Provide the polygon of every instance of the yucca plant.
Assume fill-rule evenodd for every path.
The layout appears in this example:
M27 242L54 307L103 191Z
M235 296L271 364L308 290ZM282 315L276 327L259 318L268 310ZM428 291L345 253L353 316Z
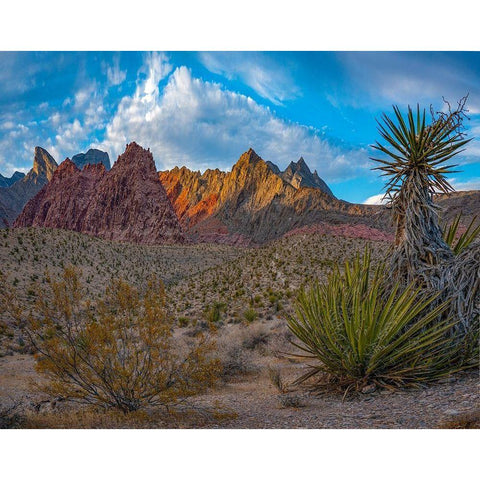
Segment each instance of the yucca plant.
M440 293L425 296L421 289L412 283L405 288L397 281L391 289L385 286L385 268L383 264L373 268L369 251L367 249L362 260L358 255L352 263L346 262L343 273L337 266L330 275L326 284L316 284L308 291L302 291L297 300L295 314L288 318L288 327L297 339L294 343L304 353L300 356L315 360L306 373L296 381L300 383L318 374L326 374L338 385L347 389L360 389L369 384L391 387L416 386L435 380L454 371L470 367L474 362L475 353L469 352L469 357L462 356L462 348L446 335L455 323L453 319L438 320L448 307L448 302L436 302Z
M432 197L435 192L449 193L453 190L445 175L453 173L456 166L448 163L472 139L466 139L463 129L463 121L466 116L466 96L458 102L458 106L453 112L432 114L432 121L427 125L425 109L421 110L418 104L415 112L409 105L406 118L395 105L393 119L383 113L378 129L381 136L386 142L385 146L377 141L373 148L383 153L387 157L371 159L381 164L376 169L389 178L386 187L386 194L393 212L393 217L396 230L395 241L396 250L392 258L394 274L409 280L416 278L419 268L433 266L451 257L452 252L442 235L437 212Z
M400 280L404 286L414 282L423 287L424 295L442 292L437 302L451 300L448 315L460 321L450 333L463 343L465 335L471 336L471 329L478 325L480 314L480 278L478 274L480 262L480 244L468 240L473 231L463 238L460 244L455 244L452 250L440 227L436 205L433 201L433 193L438 192L449 193L453 190L446 177L457 166L447 163L464 148L471 139L466 139L463 122L467 117L465 107L468 96L461 99L454 111L446 101L447 111L434 113L431 108L431 122L427 124L425 110L417 106L416 111L409 107L405 118L398 107L394 107L394 118L384 115L379 123L379 133L385 141L385 146L378 142L372 147L384 154L385 158L372 158L381 165L376 168L389 178L386 188L396 230L394 250L389 257L389 275L393 282Z
M442 228L444 241L450 246L455 255L458 255L471 245L480 235L480 224L475 227L477 216L473 217L469 225L463 233L459 234L459 228L462 215L458 214L450 225L444 224Z

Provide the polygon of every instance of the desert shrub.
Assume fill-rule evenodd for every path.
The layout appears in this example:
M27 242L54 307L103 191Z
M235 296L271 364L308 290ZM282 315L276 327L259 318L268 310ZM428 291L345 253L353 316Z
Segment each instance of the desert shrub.
M66 269L59 281L49 281L47 290L38 295L35 316L29 319L26 331L36 350L37 369L50 380L43 390L51 396L65 398L80 403L104 407L113 407L125 412L136 411L148 406L172 406L185 402L187 398L198 393L213 384L219 371L219 362L211 356L213 344L204 337L199 338L187 351L175 342L172 333L172 321L166 311L166 299L162 282L151 278L143 296L139 291L122 280L115 280L106 290L104 299L94 306L85 299L78 272L71 267Z
M225 310L226 306L224 303L218 302L214 302L214 303L210 305L205 308L204 313L205 318L208 323L216 323L220 322L222 313Z
M221 355L221 361L222 369L221 374L222 378L227 379L227 380L236 376L247 374L253 372L255 368L249 355L240 345L232 345L226 348L225 348Z
M300 408L305 406L305 402L300 394L292 391L290 391L288 383L282 378L281 372L278 367L269 366L268 369L269 378L271 383L278 392L277 397L281 405L285 408Z
M467 356L462 354L462 347L446 334L456 321L442 318L441 314L448 308L448 301L432 307L440 293L428 296L412 284L401 290L400 283L395 283L392 289L385 287L386 272L384 265L372 266L368 249L362 260L358 254L352 264L346 262L344 272L335 268L324 285L315 284L309 291L301 291L296 304L296 314L288 318L288 326L296 338L294 344L305 352L306 357L315 359L318 363L310 368L308 372L296 381L301 382L319 373L325 373L339 385L348 389L359 389L368 384L376 384L382 386L415 386L437 379L454 371L475 366L478 349Z
M249 323L250 323L256 320L258 316L258 314L256 310L252 308L247 308L243 313L243 318Z
M183 327L187 327L190 323L190 319L186 317L179 317L178 320L178 325L183 328Z
M250 350L254 350L264 346L268 344L270 334L264 326L260 324L256 324L247 327L246 329L242 331L241 338L241 344L244 349Z

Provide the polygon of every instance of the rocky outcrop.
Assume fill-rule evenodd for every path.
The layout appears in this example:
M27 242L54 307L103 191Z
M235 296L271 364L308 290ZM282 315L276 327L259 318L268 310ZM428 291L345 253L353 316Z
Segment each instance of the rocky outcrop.
M185 167L159 173L159 178L164 185L181 223L191 238L197 241L216 241L242 243L261 243L278 237L297 228L318 223L345 224L360 224L381 229L387 228L388 219L381 215L382 207L351 204L337 199L332 195L330 190L314 171L313 175L303 159L291 163L283 173L274 163L266 162L251 149L241 156L230 172L226 173L218 170L208 170L204 173L190 171Z
M306 187L317 188L323 192L333 197L334 195L328 186L318 175L316 170L312 173L302 156L297 162L291 162L284 172L278 172L279 176L296 188Z
M35 147L33 166L31 170L25 175L7 188L0 188L0 203L3 207L0 210L0 227L11 226L16 218L20 213L27 202L37 194L51 179L57 167L57 164L53 157L44 149L39 146Z
M152 154L133 142L127 145L125 152L119 157L110 171L106 170L103 164L88 164L81 171L69 158L62 163L51 180L26 206L13 226L17 227L38 226L73 230L110 240L147 244L182 243L186 240L177 217L157 174Z
M15 171L13 175L10 177L4 177L1 173L0 176L0 188L7 188L9 187L16 182L24 177L25 175L23 172Z
M91 165L98 164L103 164L106 170L110 170L110 161L108 153L101 151L97 149L90 149L85 153L80 153L73 156L71 160L81 171L84 166L91 164Z

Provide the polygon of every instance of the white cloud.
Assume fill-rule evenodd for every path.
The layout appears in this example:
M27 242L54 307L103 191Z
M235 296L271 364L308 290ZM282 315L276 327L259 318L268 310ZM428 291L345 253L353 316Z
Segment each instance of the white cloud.
M342 52L336 56L346 70L346 74L352 83L350 90L350 95L345 95L336 100L359 107L376 108L384 105L386 101L398 104L403 107L409 104L413 106L418 102L427 107L432 103L438 108L442 108L442 95L452 103L469 93L468 107L471 114L480 113L480 87L476 79L476 71L458 62L450 55L438 52Z
M363 204L370 205L383 205L387 203L388 199L386 198L384 192L380 194L374 195L366 199L363 203Z
M112 86L120 85L126 78L127 73L126 70L120 70L120 60L117 55L113 60L113 65L107 67L107 80L109 85Z
M451 183L455 190L459 191L480 190L480 178L476 177L478 178L472 178L466 181L460 181L456 179L452 179Z
M208 82L193 77L190 70L185 67L179 67L171 74L162 90L158 89L158 83L169 70L165 66L165 58L153 57L147 61L148 76L143 81L139 81L135 93L122 99L115 114L107 126L105 138L98 146L110 152L113 159L124 150L126 143L133 141L151 149L159 169L171 168L176 165L185 165L191 168L203 170L213 166L226 169L245 151L251 146L266 160L272 161L283 167L302 156L327 182L356 176L361 170L369 167L368 153L360 150L350 150L327 140L320 131L279 118L268 108L257 104L252 98L227 90L217 83Z
M78 109L82 108L87 102L93 92L93 89L91 85L88 86L78 91L75 95L75 107Z
M10 121L4 121L0 126L1 129L4 130L10 130L14 128L15 126L14 122Z
M234 54L227 52L204 52L199 55L201 61L207 69L214 73L222 75L229 79L239 79L254 90L259 95L277 105L281 105L284 101L296 98L300 93L298 89L285 66L279 66L270 58L255 52L235 52Z

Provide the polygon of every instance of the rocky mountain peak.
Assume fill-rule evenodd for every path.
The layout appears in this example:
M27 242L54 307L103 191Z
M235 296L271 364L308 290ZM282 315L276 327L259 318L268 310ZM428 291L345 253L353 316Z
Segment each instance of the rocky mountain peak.
M58 167L55 172L54 176L52 178L58 179L60 178L64 178L71 175L80 170L75 164L73 161L68 158L66 158Z
M58 166L55 160L46 150L41 147L37 146L34 151L34 158L33 167L31 173L39 177L45 177L49 182L52 177L54 172Z
M258 163L259 161L263 161L252 148L249 148L249 150L241 155L235 166L240 166L254 164Z
M88 165L99 164L103 164L106 170L110 170L110 161L108 153L97 149L90 149L85 153L81 153L77 154L72 157L72 162L81 170L84 166Z
M313 174L302 156L297 162L291 162L285 170L286 171L280 173L281 178L297 189L303 187L316 188L333 197L333 194L328 186L318 175L316 169Z
M15 219L22 210L26 203L40 191L44 185L48 183L52 178L57 167L57 164L53 157L43 148L37 146L34 150L33 168L25 175L21 178L5 188L0 189L0 202L3 206L0 216L0 225L11 225Z
M156 177L156 168L152 153L151 153L149 148L145 149L135 142L132 142L127 145L124 153L119 156L112 168L112 171L125 170L129 170L139 175L148 175L154 173Z

